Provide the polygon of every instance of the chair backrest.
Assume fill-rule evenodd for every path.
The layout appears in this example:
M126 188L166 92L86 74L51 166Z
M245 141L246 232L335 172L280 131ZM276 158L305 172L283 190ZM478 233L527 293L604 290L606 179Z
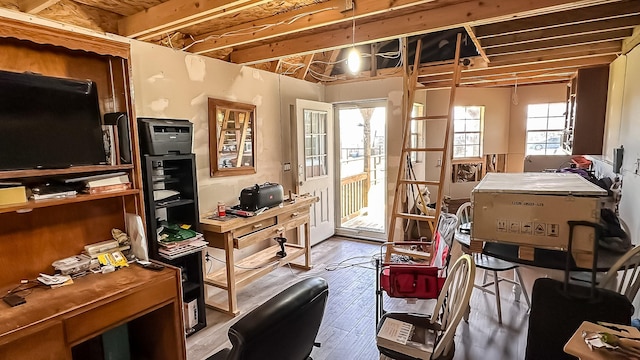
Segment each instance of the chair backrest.
M471 208L472 203L470 202L464 202L458 209L456 213L456 215L459 221L459 224L468 223L472 221L472 217Z
M624 254L608 271L599 283L599 287L613 290L624 295L625 295L632 303L640 287L640 246L635 246Z
M261 360L268 359L291 360L302 360L307 358L311 352L322 320L328 295L328 284L323 278L316 277L303 280L293 285L275 296L246 315L230 327L228 334L232 347L227 360Z
M442 355L447 355L452 348L453 342L453 338L459 323L467 309L473 288L475 276L475 265L472 258L468 255L462 255L454 264L450 269L447 277L431 317L431 323L440 323L441 327L443 331L439 337L433 351L431 358L438 358Z
M459 218L455 215L447 213L441 213L439 219L437 228L444 242L447 246L451 247L455 231L459 225Z

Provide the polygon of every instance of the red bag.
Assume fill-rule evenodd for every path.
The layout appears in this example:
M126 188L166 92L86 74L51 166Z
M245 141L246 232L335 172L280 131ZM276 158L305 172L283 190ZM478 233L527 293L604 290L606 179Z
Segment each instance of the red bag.
M437 299L446 279L438 276L439 270L437 267L418 265L396 264L391 264L384 267L381 273L380 283L382 288L391 297L404 298Z

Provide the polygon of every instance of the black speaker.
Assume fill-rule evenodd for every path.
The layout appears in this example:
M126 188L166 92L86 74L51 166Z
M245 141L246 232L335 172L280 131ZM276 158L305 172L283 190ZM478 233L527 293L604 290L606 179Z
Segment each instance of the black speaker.
M114 125L117 129L119 147L120 163L123 164L128 164L132 163L132 153L130 137L130 130L128 117L126 113L122 112L116 112L112 113L108 113L104 115L104 125Z

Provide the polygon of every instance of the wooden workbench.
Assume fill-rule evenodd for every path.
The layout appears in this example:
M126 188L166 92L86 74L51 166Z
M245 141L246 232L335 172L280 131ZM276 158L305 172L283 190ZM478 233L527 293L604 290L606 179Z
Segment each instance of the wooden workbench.
M310 248L309 212L311 204L318 201L318 197L308 196L296 197L293 201L286 200L282 206L269 209L259 215L245 218L241 217L230 218L223 220L209 215L201 218L201 229L210 246L225 250L225 267L205 275L204 280L206 285L225 290L227 294L227 304L215 303L209 298L207 289L205 289L205 302L207 306L234 316L239 313L236 292L241 287L268 273L279 266L287 264L307 270L311 269ZM271 245L236 262L234 258L234 249L240 249L269 241ZM296 234L295 243L289 239L285 244L286 257L281 258L276 255L281 247L271 239L284 235L288 230L295 230ZM293 260L304 255L304 263L300 264L292 263ZM304 242L301 238L302 227L304 227Z

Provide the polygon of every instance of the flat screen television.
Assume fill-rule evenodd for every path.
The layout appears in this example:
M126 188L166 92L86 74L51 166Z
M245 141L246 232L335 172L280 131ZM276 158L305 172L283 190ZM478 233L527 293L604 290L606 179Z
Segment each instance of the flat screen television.
M93 81L51 77L30 73L20 73L0 71L0 170L63 168L87 165L105 164L106 160L103 142L101 120L96 85Z

